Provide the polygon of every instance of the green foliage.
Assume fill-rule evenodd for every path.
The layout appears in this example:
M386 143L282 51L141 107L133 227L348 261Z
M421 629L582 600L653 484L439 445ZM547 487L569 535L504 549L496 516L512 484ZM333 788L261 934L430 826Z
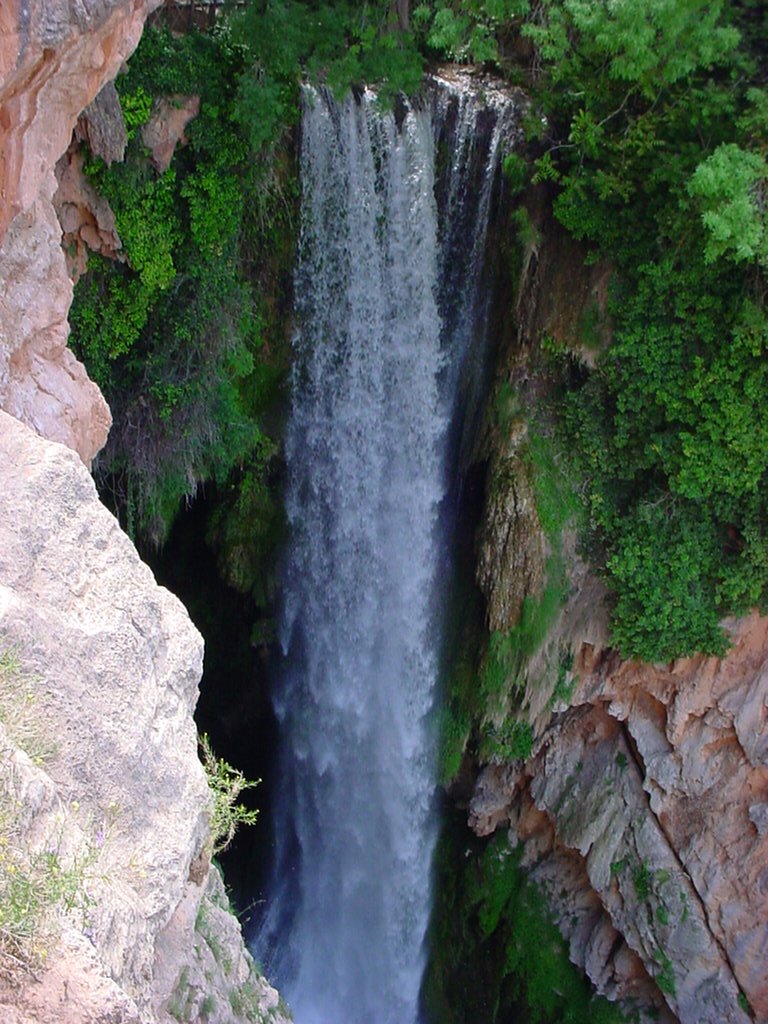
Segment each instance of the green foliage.
M640 901L644 901L650 896L650 887L653 876L652 871L648 868L647 864L644 860L634 868L632 875L632 879L637 897Z
M725 641L718 624L724 614L766 603L766 421L759 395L765 392L767 318L764 303L766 140L768 113L763 93L752 84L760 78L760 55L749 16L733 5L684 2L594 4L573 0L548 0L521 29L534 42L542 69L535 103L548 117L533 180L551 184L556 216L576 238L582 239L616 268L610 312L613 343L592 374L572 374L564 406L568 440L581 476L593 534L591 546L616 594L613 639L624 655L659 661L698 650L722 654Z
M461 701L454 698L447 701L442 710L440 720L440 752L439 757L440 779L443 784L448 784L459 775L464 755L472 730L472 716L465 706L468 701Z
M255 1024L265 1024L265 1020L271 1019L272 1011L262 1009L263 1001L263 980L257 967L251 961L247 979L236 988L231 990L228 998L231 1009L238 1018L244 1019ZM289 1014L281 999L276 1008L288 1018Z
M147 31L118 86L131 140L125 164L105 167L98 160L87 166L93 183L113 208L125 258L118 264L95 258L77 288L72 314L72 344L106 394L115 424L95 470L103 490L130 530L159 545L178 511L205 479L223 486L231 476L241 495L229 505L231 514L256 516L253 541L244 543L247 524L227 525L221 515L216 530L222 561L233 555L227 572L242 588L259 573L258 562L277 538L276 499L267 497L276 448L261 429L261 418L279 389L287 358L284 304L295 239L296 172L287 156L287 132L299 119L299 83L303 73L341 93L361 81L377 82L383 101L400 91L414 92L421 81L422 60L412 37L393 30L385 2L305 4L294 0L273 0L241 9L209 35L193 31L178 38L165 31ZM162 176L151 168L137 133L158 97L194 93L201 96L200 112L185 131L189 141Z
M549 701L549 707L553 707L559 703L570 704L576 682L576 677L571 672L573 661L572 655L570 655L560 663L558 667L558 673L556 683Z
M138 129L148 121L151 113L152 105L152 98L140 84L134 92L123 94L121 101L127 133L129 141L134 137Z
M459 62L494 63L501 59L497 36L499 31L504 31L509 23L515 23L530 10L528 0L466 0L460 3L453 0L433 0L416 4L413 14L413 21L420 39L427 50Z
M179 38L162 31L147 31L117 89L128 112L138 105L135 97L199 92L201 111L186 130L190 145L178 151L170 168L161 176L151 167L137 137L130 142L125 164L106 167L98 161L87 166L91 180L113 209L125 259L121 264L92 257L88 273L77 286L72 313L73 345L107 395L115 424L96 468L99 482L130 530L161 544L182 503L205 478L222 482L248 458L264 472L274 447L260 428L259 418L276 389L285 359L285 341L262 306L276 285L263 286L279 260L291 261L292 245L273 238L278 233L292 239L291 202L278 183L282 170L279 154L255 161L235 101L237 77L249 74L248 54L223 31L211 37L194 32Z
M196 994L189 981L189 967L184 967L181 971L168 1001L168 1011L179 1022L190 1022L196 999Z
M491 726L486 727L480 741L479 753L483 761L498 759L504 761L526 760L531 755L533 744L533 735L531 727L527 722L508 718L499 727Z
M664 993L674 996L676 993L676 984L673 966L669 957L663 950L659 950L656 959L657 964L659 968L655 974L654 979L660 990Z
M496 696L507 694L520 686L522 681L520 673L524 664L542 645L562 605L565 594L565 583L560 565L552 559L548 567L548 582L539 598L527 596L523 601L518 624L507 634L495 632L490 635L486 656L483 661L479 681L480 696L486 701Z
M539 8L539 20L527 23L523 30L536 44L542 57L546 60L554 81L583 84L597 73L622 86L638 90L645 98L654 99L662 87L671 86L700 68L707 69L727 59L737 44L739 35L732 27L721 25L724 0L649 0L641 4L628 0L618 0L610 4L598 4L585 0L546 0Z
M642 504L623 520L607 568L618 596L615 611L613 638L622 655L652 661L661 661L700 650L720 654L725 652L726 642L718 623L717 609L710 597L712 580L717 574L720 547L711 523L701 519L695 506L680 504L668 507L662 502L654 505ZM660 550L664 552L663 560L658 559Z
M660 661L699 650L722 654L724 640L717 624L725 610L739 610L765 601L764 481L767 420L761 399L766 379L765 345L768 323L755 301L742 301L729 282L702 270L694 276L666 262L640 269L635 286L614 303L615 343L602 359L600 372L574 391L566 405L570 432L581 458L593 526L601 531L609 551L605 564L617 596L614 623L614 639L625 655Z
M87 844L75 852L60 836L49 839L44 849L33 845L25 820L25 808L20 800L11 756L17 747L22 750L39 766L55 752L56 747L37 702L37 681L25 672L18 652L10 647L0 647L0 830L0 976L13 979L20 974L33 973L44 966L58 939L62 917L74 914L81 925L92 903L87 891L87 880L96 852Z
M467 849L465 841L456 847L446 869L453 873L450 885L440 890L432 937L434 956L425 988L436 1018L449 1024L467 1024L478 1019L493 1024L522 1015L536 1024L618 1024L625 1019L616 1007L591 992L589 984L570 962L567 945L554 924L543 895L527 878L520 866L522 847L512 850L501 833L480 849ZM452 850L444 838L439 855L444 864ZM473 984L462 972L471 963ZM438 1003L438 992L445 991L444 999Z
M265 588L269 582L264 567L283 535L284 527L282 509L278 499L277 489L269 477L269 464L277 457L277 446L265 436L253 452L251 464L238 478L233 479L212 514L207 533L207 542L217 553L222 578L241 593L251 593L257 605L266 606L271 596Z
M480 28L493 38L499 63L510 70L510 54L524 52L515 36L527 38L534 46L532 106L526 121L535 184L547 186L559 221L588 247L589 259L606 259L614 269L609 318L599 324L594 311L582 314L581 334L599 356L596 370L569 373L562 401L566 442L589 516L589 548L615 593L613 639L624 655L660 661L698 650L721 655L726 645L719 623L725 614L768 605L767 423L764 408L767 323L765 293L768 110L761 31L766 21L753 6L701 0L595 3L584 0L546 0L538 5L443 2L417 5L413 19L428 48L471 60L473 33ZM492 639L481 676L481 693L498 694L516 673L510 640ZM560 498L539 488L537 501L547 533L557 532L548 521ZM522 180L522 160L508 165L515 184ZM609 329L614 343L604 351Z
M529 175L527 162L519 154L512 152L505 156L502 163L502 169L511 196L517 195L524 190L527 184Z
M39 680L24 669L19 651L15 647L3 645L0 640L0 723L8 738L14 745L23 749L36 765L41 765L56 753L58 743L46 721L46 717L39 700Z
M567 462L554 438L547 437L530 424L528 432L526 457L532 471L531 478L537 514L542 528L554 551L559 551L560 539L563 529L579 515L580 504L574 488Z
M247 780L243 773L215 755L206 734L198 738L202 760L212 797L211 820L210 824L211 836L211 851L214 855L227 849L232 841L239 826L255 824L258 817L258 811L246 809L239 801L240 794L245 790L256 787L261 780L251 781Z
M768 258L768 242L766 238L765 210L766 190L768 186L768 170L764 155L744 150L734 143L723 143L697 167L688 185L688 192L698 200L702 210L701 217L709 236L704 249L704 260L710 264L723 255L737 262L757 259L764 264Z
M393 31L389 21L387 4L382 2L360 4L347 0L312 5L293 0L268 0L264 5L250 4L233 19L232 35L248 49L255 72L241 77L237 101L238 117L248 130L252 148L257 151L298 119L298 84L303 71L313 80L325 82L338 97L347 92L352 85L365 83L376 84L383 101L401 92L412 94L421 85L422 59L411 36Z
M45 850L30 851L7 793L0 791L0 930L0 975L13 976L18 972L33 972L42 967L55 946L60 929L60 919L75 912L82 922L92 902L86 891L86 875L93 858L89 851L79 857L65 856L57 843Z

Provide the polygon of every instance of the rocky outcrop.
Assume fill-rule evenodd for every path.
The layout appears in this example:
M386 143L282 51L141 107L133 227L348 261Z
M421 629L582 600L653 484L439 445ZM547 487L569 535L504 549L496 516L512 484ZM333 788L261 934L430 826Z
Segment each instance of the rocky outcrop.
M480 835L507 828L511 847L523 843L522 865L545 893L571 950L571 959L585 970L600 992L631 1005L652 1006L662 993L667 1006L683 1024L747 1023L747 1005L759 1021L768 1021L768 850L765 825L768 796L768 620L756 615L726 624L733 644L726 658L692 658L661 666L622 661L609 646L604 590L585 565L575 559L570 577L570 597L547 639L522 668L516 682L525 686L522 705L538 736L533 755L525 764L490 764L479 774L470 808L470 825ZM572 662L566 686L556 668Z
M159 0L47 0L31 4L22 0L8 0L0 15L0 105L3 111L0 168L0 240L13 219L33 206L40 195L49 195L53 168L60 155L65 151L80 113L96 98L103 86L114 78L123 62L137 45L147 13L158 5Z
M117 231L114 215L108 201L98 194L88 180L83 169L85 157L83 150L74 142L56 165L57 191L52 199L62 231L62 243L68 273L74 285L87 268L88 252L95 252L112 259L119 259L122 244Z
M728 625L734 644L726 658L693 658L660 667L621 661L611 650L585 643L578 645L570 710L554 715L526 766L489 766L479 777L471 807L471 824L479 834L509 827L511 844L524 843L524 864L546 892L571 945L572 958L583 966L600 990L620 999L638 998L636 963L627 976L626 965L638 959L663 992L668 1005L682 1022L746 1022L745 997L758 1021L768 1020L766 957L768 953L768 850L760 825L768 791L768 620L755 615ZM612 929L617 942L597 941L595 935ZM605 956L585 955L600 946Z
M531 484L531 473L525 458L526 429L524 420L518 419L503 429L494 429L486 444L490 454L487 476L488 482L484 514L479 531L476 578L486 601L488 627L491 632L507 632L517 624L525 597L537 598L544 587L547 544L540 525Z
M577 552L574 535L566 528L559 541L566 574L566 602L535 652L517 662L505 705L534 727L534 750L525 763L496 760L480 768L469 809L469 824L479 836L505 829L512 847L521 845L522 865L541 889L570 947L571 958L609 998L689 1024L768 1022L768 620L756 614L724 624L733 644L724 658L696 657L658 666L622 661L609 644L607 591ZM583 253L536 210L536 195L529 199L538 229L525 257L518 306L518 331L505 354L496 393L496 419L483 444L488 470L485 512L480 527L476 578L484 596L488 629L507 634L517 625L523 600L540 595L549 541L539 525L530 465L525 458L525 407L546 421L547 367L538 343L545 335L589 365L597 349L609 342L611 327L605 304L609 267L584 266Z
M560 931L568 942L571 960L584 971L603 995L634 1013L640 1012L642 1021L656 1020L668 1024L675 1020L639 956L630 946L612 921L599 895L592 887L584 858L560 839L550 816L536 806L529 792L530 776L522 766L489 765L480 773L470 808L470 825L478 835L489 835L498 828L506 829L511 849L522 843L521 866L544 895Z
M158 939L159 962L163 969L156 974L155 987L158 1003L167 1007L173 1019L193 1022L205 1020L206 1024L230 1024L234 1021L248 1021L254 1024L290 1024L288 1012L275 990L264 979L250 954L243 947L238 922L231 912L222 880L217 870L213 868L209 873L202 899L188 899L182 903Z
M156 100L149 120L142 128L142 141L149 151L152 164L159 173L164 173L169 167L177 146L186 144L185 130L190 121L200 112L200 96L182 96L162 97Z
M104 444L111 420L105 401L66 347L71 287L59 242L60 231L51 203L56 186L53 168L66 149L79 115L114 76L138 42L146 15L159 0L52 0L31 4L24 0L9 0L0 11L0 278L4 285L0 302L0 407L33 427L42 436L58 440L75 449L87 464Z
M646 819L657 828L660 844L667 847L690 882L703 917L702 928L710 935L759 1020L768 1020L768 845L760 829L760 811L768 802L768 620L756 615L726 624L733 645L725 658L693 658L657 666L621 662L614 653L581 647L574 667L580 682L572 701L621 723L642 778ZM680 988L693 972L693 963L680 955ZM651 872L657 867L649 854L648 865Z
M219 881L208 877L210 792L197 753L196 732L192 717L202 665L202 641L179 601L158 585L113 517L101 504L90 476L71 450L42 440L19 422L0 412L0 653L14 652L21 683L3 680L1 720L9 725L0 775L0 815L17 855L15 874L48 870L66 881L67 899L58 900L55 885L40 885L41 938L29 953L37 962L37 976L25 973L14 985L0 985L0 1017L25 1022L166 1022L173 1019L172 999L182 972L194 960L200 996L227 1008L226 1020L262 1019L231 1010L245 987L255 1007L272 1008L278 999L257 975L244 949L236 921L222 909L208 912L214 938L208 940L229 963L218 982L210 969L207 981L194 952L201 905L223 900ZM4 860L0 870L4 915L11 899ZM22 727L24 706L32 702L34 735ZM70 986L77 997L57 1005ZM0 943L0 962L12 954Z
M104 443L111 421L111 415L99 390L88 378L83 367L66 347L69 330L67 316L72 296L72 288L61 247L61 229L48 193L33 202L32 206L14 219L0 247L0 276L3 286L0 296L0 408L26 423L44 437L60 441L74 449L87 465Z
M58 160L55 170L57 189L53 197L53 204L62 229L62 245L69 275L74 285L87 268L89 250L114 260L121 258L122 243L118 235L114 215L108 201L97 193L85 173L86 147L90 154L109 164L123 159L127 142L127 132L118 95L114 83L110 81L78 118L72 140L66 153Z
M106 160L118 158L125 143L113 89L103 89L138 42L145 16L159 0L13 0L0 6L0 405L0 514L0 1019L13 1024L163 1024L195 1018L217 1023L288 1020L244 948L237 921L228 910L219 877L209 870L211 794L199 761L193 717L202 663L202 642L180 603L160 587L98 497L85 466L104 443L111 419L103 397L66 346L71 289L52 200L56 186L54 167L73 134ZM107 208L97 207L71 154L61 165L59 207L78 245L120 246Z
M120 162L124 159L128 137L119 97L114 82L109 81L79 116L75 127L74 136L75 141L85 143L93 156L101 159L109 166L115 161Z

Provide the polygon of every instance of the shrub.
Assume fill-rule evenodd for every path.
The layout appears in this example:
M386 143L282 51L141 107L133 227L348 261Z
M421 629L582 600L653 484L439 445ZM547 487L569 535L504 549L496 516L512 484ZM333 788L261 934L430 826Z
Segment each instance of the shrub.
M0 648L0 973L12 976L18 972L34 971L43 965L57 939L62 915L77 912L82 919L91 905L86 886L88 872L95 858L95 851L88 847L76 853L64 849L63 837L51 839L43 849L32 848L22 820L23 810L13 787L13 767L9 756L15 747L21 748L38 766L54 753L57 746L50 738L36 700L36 681L24 671L19 653L10 647Z
M211 835L211 851L214 855L223 851L231 844L239 825L253 825L258 817L258 811L246 809L238 800L241 793L258 785L261 780L251 781L247 780L243 773L215 755L207 735L202 735L199 740L201 755L212 797L211 819L210 823Z

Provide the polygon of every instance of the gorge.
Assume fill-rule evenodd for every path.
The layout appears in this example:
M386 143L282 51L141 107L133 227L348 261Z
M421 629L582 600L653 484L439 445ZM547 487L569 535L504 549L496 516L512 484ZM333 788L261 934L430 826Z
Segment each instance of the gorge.
M683 96L715 95L733 46L754 55L752 14L716 4L668 19L647 8L659 42L649 57L636 30L627 44L619 4L599 31L558 2L543 23L520 6L421 4L411 34L328 7L282 0L250 7L252 35L148 33L113 91L103 90L136 43L149 6L118 1L2 11L3 240L0 252L0 393L3 409L0 707L3 855L0 871L0 1013L15 1024L285 1021L287 1012L244 947L212 860L216 806L196 755L193 715L201 666L201 641L178 602L157 586L95 491L85 468L103 443L110 414L65 342L71 290L52 203L54 158L71 146L58 170L69 270L78 275L71 342L108 396L116 424L94 467L102 495L209 635L198 727L213 732L217 750L253 774L248 747L264 759L267 684L283 731L258 844L275 827L273 879L249 923L249 942L279 979L300 1024L651 1020L745 1024L768 1019L766 842L767 698L760 395L765 365L760 225L742 224L738 247L724 226L735 216L711 171L725 161L745 190L739 216L750 219L763 183L758 102L744 91L698 107L713 141L693 143ZM45 905L45 927L30 946L8 944L15 875L31 880ZM244 910L256 879L246 836L223 865ZM526 93L484 71L437 67L436 56L498 64ZM291 129L300 67L307 72L299 161ZM123 165L98 133L106 115L127 143ZM203 566L226 597L200 598ZM380 79L380 103L359 82ZM676 159L657 160L662 138Z

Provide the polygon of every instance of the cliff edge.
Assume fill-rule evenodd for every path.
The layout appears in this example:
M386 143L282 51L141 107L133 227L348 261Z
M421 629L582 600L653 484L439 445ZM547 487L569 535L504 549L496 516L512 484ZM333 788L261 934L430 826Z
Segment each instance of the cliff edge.
M246 950L218 872L210 867L212 795L199 759L193 718L202 666L202 641L179 601L158 585L111 514L101 505L86 466L105 442L111 418L103 397L66 346L72 290L52 200L56 187L54 166L69 144L76 119L117 72L140 38L145 17L159 0L11 0L0 8L0 598L0 1017L9 1024L164 1024L177 1020L286 1022L277 994L261 977Z
M87 464L105 442L112 418L100 392L66 346L69 331L67 317L73 289L60 245L61 231L51 200L57 188L54 166L68 146L77 118L117 72L139 41L146 16L160 0L36 0L11 0L0 9L0 278L0 407L32 427L41 435L73 447Z
M568 526L557 538L543 528L530 451L531 421L518 414L511 426L490 425L484 442L489 471L485 509L478 533L476 581L483 595L488 630L500 636L516 636L526 602L542 601L553 550L564 566L561 607L519 662L511 662L503 684L502 712L524 723L533 741L529 756L516 759L501 754L482 757L469 806L469 825L482 837L505 829L510 849L520 850L520 865L541 890L576 963L607 998L687 1024L768 1022L768 619L756 613L722 622L731 646L724 657L697 656L657 665L622 659L610 644L610 595L587 563L577 555L575 530ZM608 268L585 265L582 252L555 225L545 222L524 266L518 301L519 329L502 358L498 388L537 399L546 382L546 366L537 355L542 338L554 339L583 361L594 356L579 349L579 320L587 306L604 309Z

